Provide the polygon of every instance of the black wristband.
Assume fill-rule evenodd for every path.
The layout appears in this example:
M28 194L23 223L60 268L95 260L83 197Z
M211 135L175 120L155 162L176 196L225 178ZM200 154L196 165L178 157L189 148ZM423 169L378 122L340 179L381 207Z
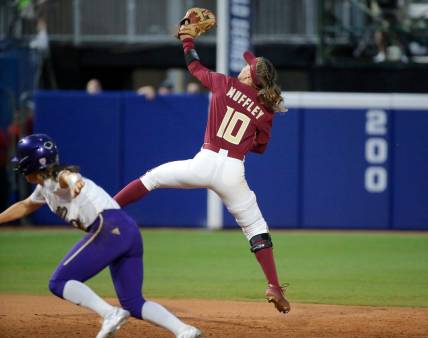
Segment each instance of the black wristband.
M200 60L198 55L195 49L191 49L186 53L185 54L185 61L187 66L188 66L194 61L198 61Z

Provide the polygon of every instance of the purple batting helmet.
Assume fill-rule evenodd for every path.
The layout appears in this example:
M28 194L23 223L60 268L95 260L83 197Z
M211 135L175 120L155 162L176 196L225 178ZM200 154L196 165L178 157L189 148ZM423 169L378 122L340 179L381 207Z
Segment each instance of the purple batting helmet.
M28 175L37 171L46 169L55 164L59 164L58 150L57 146L53 140L48 135L42 134L33 134L28 136L27 136L20 139L16 147L16 156L11 160L15 165L14 169L24 175Z

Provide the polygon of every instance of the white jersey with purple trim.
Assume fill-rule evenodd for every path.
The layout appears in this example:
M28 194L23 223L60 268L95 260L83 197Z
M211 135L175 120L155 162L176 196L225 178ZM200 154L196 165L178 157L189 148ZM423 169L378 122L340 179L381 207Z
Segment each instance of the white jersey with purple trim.
M100 212L109 209L120 209L120 207L114 199L99 186L89 179L82 177L84 182L84 186L78 196L72 199L70 189L60 187L58 182L50 178L44 181L43 185L38 185L29 198L36 203L47 203L50 209L62 218L76 227L85 230L94 222Z

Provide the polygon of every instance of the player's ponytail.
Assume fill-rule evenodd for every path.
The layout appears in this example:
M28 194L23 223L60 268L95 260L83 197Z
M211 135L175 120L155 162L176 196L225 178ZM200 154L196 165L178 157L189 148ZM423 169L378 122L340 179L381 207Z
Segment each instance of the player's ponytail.
M270 110L274 112L283 112L287 111L284 105L284 101L281 95L281 91L280 87L276 84L277 78L277 73L272 63L268 59L261 57L257 58L256 70L257 78L260 83L258 95L263 104Z

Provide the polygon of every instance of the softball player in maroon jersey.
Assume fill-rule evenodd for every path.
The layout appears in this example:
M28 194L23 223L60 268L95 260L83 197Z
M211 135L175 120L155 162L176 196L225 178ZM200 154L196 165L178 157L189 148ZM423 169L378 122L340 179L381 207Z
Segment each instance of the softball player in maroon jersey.
M145 175L131 182L114 197L120 206L124 206L142 197L150 191L159 188L207 188L216 192L239 224L250 243L251 248L263 270L267 280L268 286L265 294L268 301L274 303L278 311L286 313L290 310L290 305L284 296L284 290L279 283L273 255L271 237L266 223L258 206L254 192L250 190L245 177L244 159L247 152L264 153L269 142L274 112L285 111L280 89L276 83L277 73L271 62L263 57L256 57L250 52L243 53L247 64L236 78L211 71L202 65L196 52L193 39L188 35L181 35L187 68L212 94L204 142L201 151L192 159L167 163L148 171Z
M112 337L129 316L150 321L169 330L179 338L195 338L201 335L200 330L181 321L159 304L144 299L142 294L143 270L143 244L141 235L136 224L103 189L77 172L76 167L63 167L59 165L57 147L51 138L44 134L34 134L21 139L17 146L17 155L13 160L16 166L16 170L23 174L28 182L37 185L31 196L24 200L16 203L0 214L0 224L24 217L48 203L49 208L67 221L87 233L61 261L49 280L49 288L52 293L75 304L84 306L98 313L103 319L102 327L96 338ZM95 292L83 283L108 266L109 267L117 295L124 309L112 306L99 297Z

